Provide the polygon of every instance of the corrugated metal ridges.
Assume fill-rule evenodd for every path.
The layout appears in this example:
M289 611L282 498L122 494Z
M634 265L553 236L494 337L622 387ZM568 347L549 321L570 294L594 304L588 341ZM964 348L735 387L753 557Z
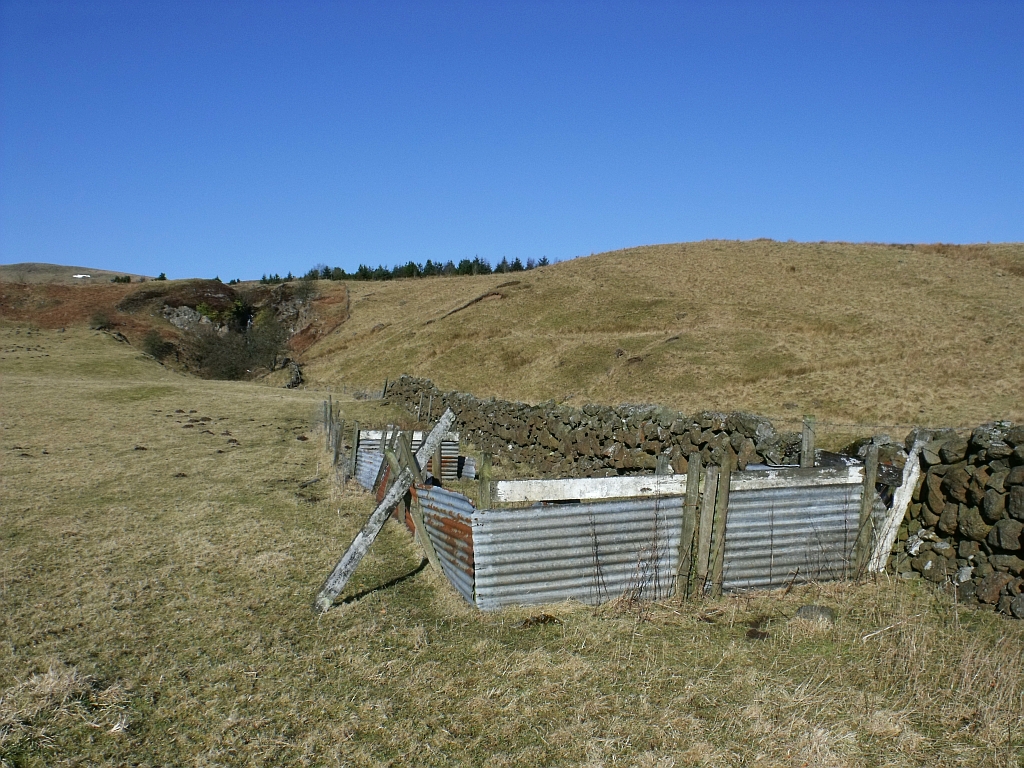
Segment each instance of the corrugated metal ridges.
M452 482L458 479L458 467L460 452L460 443L457 433L450 433L441 443L442 463L441 481L446 482ZM360 430L360 443L359 454L364 450L371 450L379 455L379 445L382 434L382 430ZM411 448L414 453L418 451L424 439L424 432L414 432L411 441ZM423 468L426 472L431 470L431 464L429 460ZM389 440L393 432L390 427L384 436Z
M790 583L844 578L848 574L857 535L862 484L815 486L732 491L727 515L723 571L723 590L733 591L751 588L774 588Z
M457 441L443 441L441 445L441 478L443 482L455 482L458 478L459 444Z
M473 537L476 561L476 605L487 611L508 605L544 603L572 599L596 605L636 589L644 599L665 597L672 593L676 571L682 511L682 497L662 497L579 504L542 505L523 509L481 510L473 514Z
M361 447L357 450L355 479L367 490L371 490L380 468L383 456L379 451Z
M434 548L445 574L449 580L469 603L474 603L474 582L475 560L473 532L472 528L474 507L466 496L431 486L416 486L415 491L423 513L426 532Z

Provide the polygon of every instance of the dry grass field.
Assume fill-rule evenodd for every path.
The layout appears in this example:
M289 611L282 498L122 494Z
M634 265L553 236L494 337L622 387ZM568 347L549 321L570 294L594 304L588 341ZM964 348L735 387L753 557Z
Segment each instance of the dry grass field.
M616 251L516 274L349 284L351 320L307 350L307 377L321 385L377 386L403 372L431 378L443 388L536 402L552 398L572 403L654 402L688 411L743 409L766 415L785 428L811 412L824 424L858 425L832 429L832 442L871 432L872 424L902 437L912 425L971 426L992 419L1024 420L1024 245L896 246L866 244L705 241Z
M0 321L0 762L5 766L453 765L718 766L1024 766L1024 623L955 608L947 597L918 584L879 582L798 587L786 593L732 597L715 602L545 606L557 622L530 623L531 610L479 614L427 567L404 528L390 521L335 608L319 618L310 609L313 593L371 510L369 496L357 489L299 484L321 473L322 443L311 425L321 392L189 378L163 368L133 348L79 325L60 331ZM990 295L986 304L953 307L936 322L928 288L862 291L896 328L879 326L855 301L839 315L805 287L826 280L806 259L774 313L752 266L741 277L754 298L705 296L722 264L638 296L633 316L621 304L587 307L596 290L581 261L523 276L517 290L428 325L421 325L503 279L420 282L419 325L397 313L403 285L355 285L352 328L334 333L314 369L325 379L371 382L406 368L473 391L539 397L550 393L528 363L501 362L520 338L524 362L543 360L557 387L597 399L655 399L656 383L681 376L691 354L695 379L711 387L687 400L692 384L673 388L678 405L764 406L808 392L848 418L890 417L901 388L935 380L934 417L976 419L982 411L1019 408L1020 320L1005 317L962 355L1012 394L981 386L972 402L956 405L954 395L971 391L963 370L920 352L902 364L896 358L906 326L950 353L1022 296L1009 277L1003 294L988 262L959 264L966 279L932 288ZM842 354L876 361L868 372L836 366L839 351L809 371L729 386L714 361L743 369L734 351L786 345L780 369L800 365L827 340L855 343ZM374 402L342 402L345 417L373 426L393 416ZM614 255L597 264L609 294L626 275L627 262ZM792 618L809 601L836 609L834 626ZM646 358L629 369L600 357L618 346ZM482 323L483 309L510 326L484 344L474 334L506 326ZM923 275L911 253L905 265L890 264L885 275ZM609 371L588 379L583 361L600 359ZM586 341L578 329L607 315L607 323ZM680 360L676 373L656 373L657 360ZM659 324L671 324L682 346L672 348ZM895 376L872 391L859 380ZM370 334L370 320L391 324ZM800 295L808 304L790 317ZM564 336L550 324L564 319Z

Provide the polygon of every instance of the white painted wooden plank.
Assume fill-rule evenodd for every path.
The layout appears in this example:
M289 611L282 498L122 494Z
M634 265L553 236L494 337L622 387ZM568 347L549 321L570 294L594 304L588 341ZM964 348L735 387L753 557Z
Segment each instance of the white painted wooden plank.
M686 474L660 476L653 475L608 477L494 481L491 487L493 501L507 503L570 500L592 500L643 496L685 495L687 482ZM729 491L754 490L808 486L859 484L863 482L864 470L862 466L836 468L785 468L733 473Z
M783 468L733 473L730 485L730 492L761 489L856 484L863 484L864 468L859 466L832 468L821 467L811 468Z
M599 478L576 478L497 481L492 483L491 492L492 502L516 502L575 500L593 500L628 497L684 495L686 490L686 474L654 476L622 476Z

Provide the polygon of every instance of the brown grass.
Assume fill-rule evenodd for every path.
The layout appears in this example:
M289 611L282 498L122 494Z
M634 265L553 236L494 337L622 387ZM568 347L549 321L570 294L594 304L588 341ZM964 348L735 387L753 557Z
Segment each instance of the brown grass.
M946 595L919 584L808 585L784 593L737 596L709 603L612 604L599 609L563 604L482 614L464 603L439 574L417 569L422 558L404 527L389 522L333 611L317 619L309 608L314 592L372 509L368 495L351 487L334 496L328 484L299 485L323 471L321 437L311 426L322 394L233 382L200 381L173 373L104 335L74 328L63 334L0 323L2 429L0 444L0 760L7 765L515 765L1024 766L1024 625L986 612L956 612ZM377 403L343 401L344 417L373 427L395 416ZM836 609L836 625L820 625L790 618L809 601ZM562 623L525 622L543 610ZM747 639L752 625L769 635L763 640Z
M832 443L868 431L888 430L902 437L913 424L967 426L994 419L1024 420L1024 245L893 246L869 244L706 241L629 249L576 260L516 275L407 280L384 283L349 283L352 318L306 351L308 377L319 384L375 386L403 372L433 378L441 387L516 400L584 402L658 402L687 411L744 409L770 416L783 427L796 424L804 413L815 413ZM493 291L501 297L464 305Z

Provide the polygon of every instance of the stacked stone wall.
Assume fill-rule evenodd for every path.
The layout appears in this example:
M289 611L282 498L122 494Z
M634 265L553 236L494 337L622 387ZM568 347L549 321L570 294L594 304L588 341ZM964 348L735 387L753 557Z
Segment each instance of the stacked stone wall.
M479 399L470 394L440 390L428 380L404 376L388 385L386 400L403 407L413 415L422 407L421 417L426 419L428 406L435 417L448 407L455 413L457 428L466 440L500 460L531 465L539 476L608 476L656 469L659 456L664 456L675 472L686 472L689 453L698 451L704 464L715 463L741 470L750 464L765 463L775 465L799 461L800 433L779 433L768 419L746 413L701 412L690 416L661 406L639 405L569 407L551 401L535 405L494 399Z
M961 600L1024 619L1024 427L1005 423L990 423L976 428L967 438L949 430L931 434L921 453L922 474L901 532L891 564L904 579L923 578L938 584L953 584Z

